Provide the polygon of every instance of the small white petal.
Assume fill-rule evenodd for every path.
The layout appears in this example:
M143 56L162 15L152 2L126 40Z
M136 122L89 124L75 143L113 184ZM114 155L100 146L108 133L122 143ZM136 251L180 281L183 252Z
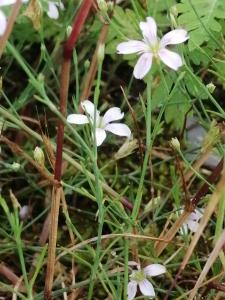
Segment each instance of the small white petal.
M147 46L144 42L135 40L131 40L129 41L120 43L117 47L117 53L120 54L125 54L140 53L147 50Z
M146 266L144 269L144 271L145 275L153 277L153 276L157 276L165 273L166 271L166 270L165 266L164 266L160 264L153 264Z
M137 282L135 281L130 281L128 284L127 288L127 292L128 300L133 300L137 292Z
M150 44L154 44L157 40L157 26L155 20L151 17L147 17L147 22L140 22L140 28L144 37Z
M94 104L90 101L89 100L85 100L81 102L81 105L84 111L93 119L94 119L94 114L95 108ZM99 112L100 111L96 110L96 116L97 114L96 121L97 121L99 117Z
M160 42L160 46L163 47L167 46L165 45L175 44L179 44L184 42L189 38L188 35L187 31L183 29L176 29L169 32L163 36Z
M3 6L11 5L16 3L16 0L0 0L0 7ZM25 3L29 1L30 0L22 0L23 3Z
M58 19L59 15L59 12L55 2L49 1L48 7L48 11L47 14L49 18L54 19Z
M142 294L146 296L153 297L155 296L155 292L152 284L146 279L145 279L139 283L139 287L141 292L142 292Z
M106 137L106 133L104 129L98 128L96 128L95 133L96 141L96 145L99 146L102 144Z
M0 35L1 37L4 33L6 29L7 25L7 21L6 17L2 11L0 9Z
M26 206L23 206L20 208L19 215L22 220L24 220L26 217L27 219L27 217L29 213L29 206L25 205Z
M68 114L67 121L68 123L75 124L85 124L89 123L89 121L87 117L87 116L80 114L70 114L69 116Z
M202 218L203 214L203 210L199 210L195 209L196 210L192 213L190 213L192 214L188 217L193 220L198 221Z
M187 223L187 225L190 230L190 231L195 232L197 232L199 225L199 223L195 221L191 220L190 219Z
M121 112L120 108L116 107L111 107L113 108L108 109L105 114L104 113L103 120L105 125L111 122L112 121L116 121L122 119L124 117L124 113Z
M119 123L111 123L113 124L109 124L104 128L105 130L110 132L114 134L119 136L123 136L130 137L131 135L131 131L127 125Z
M139 58L135 66L133 74L136 79L141 79L149 72L150 68L151 68L153 55L150 53L143 53Z
M136 263L138 262L132 261L128 261L128 266L136 266L139 270L140 268L140 264Z
M163 62L165 64L170 67L170 68L174 70L179 70L177 69L183 65L182 60L179 54L176 53L168 50L164 48L159 50L158 54L160 58Z

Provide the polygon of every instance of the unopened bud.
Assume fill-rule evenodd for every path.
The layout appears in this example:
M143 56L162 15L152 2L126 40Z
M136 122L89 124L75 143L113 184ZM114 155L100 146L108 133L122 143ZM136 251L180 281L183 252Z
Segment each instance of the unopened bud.
M45 159L44 153L42 149L41 148L37 146L34 151L33 154L35 160L40 166L44 167Z
M19 170L21 166L19 163L15 162L14 161L11 165L11 169L16 172L19 171Z
M170 9L170 14L171 14L175 17L179 16L178 15L178 13L176 5L173 5Z
M98 51L97 56L99 61L102 62L104 60L105 50L105 45L104 44L100 44L98 48Z
M105 0L97 0L98 6L101 11L105 13L107 12L108 8L108 6Z
M206 86L208 90L211 94L213 93L216 87L211 81L210 83L206 85Z
M88 70L90 66L90 61L89 60L85 60L84 65L85 70Z
M126 140L124 143L119 149L114 156L115 159L118 160L125 157L129 156L138 146L137 140L135 139L131 140Z
M179 140L175 137L176 138L172 138L170 142L171 147L175 150L178 151L180 151L180 144Z
M72 31L72 27L70 26L68 26L66 30L67 37L69 37Z

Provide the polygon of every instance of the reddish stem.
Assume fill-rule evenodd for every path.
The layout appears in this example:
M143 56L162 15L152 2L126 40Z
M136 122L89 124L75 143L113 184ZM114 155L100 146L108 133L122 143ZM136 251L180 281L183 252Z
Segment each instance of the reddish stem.
M73 51L74 46L77 40L92 5L92 0L84 0L81 6L74 22L73 27L71 34L66 43L64 47L64 59L61 71L60 84L60 112L64 117L66 116L68 91L69 86L70 74L71 59ZM52 196L51 210L50 215L50 227L49 242L48 257L46 277L45 281L44 300L50 300L51 298L52 288L54 275L55 261L56 244L57 240L58 220L60 202L61 190L61 186L56 186L58 187L53 187ZM62 169L62 158L64 135L64 125L61 120L58 122L57 139L56 160L55 164L54 177L59 183L61 181Z

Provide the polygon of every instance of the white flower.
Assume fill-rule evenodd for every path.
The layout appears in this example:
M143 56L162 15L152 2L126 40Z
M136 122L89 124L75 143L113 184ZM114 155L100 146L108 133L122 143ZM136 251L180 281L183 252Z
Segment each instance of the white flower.
M183 231L186 235L188 233L188 229L192 232L197 232L199 225L199 220L202 218L203 214L203 209L195 209L188 217L184 223L181 229L182 229L182 233Z
M132 300L134 299L137 292L138 285L141 292L144 296L155 297L155 293L153 285L150 282L147 278L148 276L151 277L157 276L165 273L166 269L163 265L159 264L151 264L145 267L146 268L141 269L139 265L137 265L137 270L133 271L131 275L130 276L130 282L128 283L127 292L128 300Z
M1 37L4 33L6 29L7 25L7 19L4 13L0 10L0 35ZM5 6L15 4L16 0L0 0L0 7L3 6ZM21 2L25 3L29 1L28 0L24 0Z
M128 126L124 124L118 123L111 123L111 122L119 120L124 117L124 113L121 112L120 108L116 107L112 107L106 111L103 117L100 116L100 112L96 109L96 127L95 129L96 145L99 146L102 144L106 137L106 130L112 133L120 136L131 137L131 132ZM81 105L88 117L82 114L72 114L67 117L67 122L74 124L85 124L90 123L93 127L94 121L94 114L95 108L93 103L88 100L84 100L86 101L81 102Z
M133 72L135 78L142 79L149 71L152 65L153 58L159 59L173 70L177 70L182 64L182 60L180 55L167 49L166 46L170 45L179 44L185 42L189 38L186 30L182 29L176 29L171 31L166 34L160 40L157 36L157 26L154 19L151 17L147 17L147 22L140 22L140 28L142 32L143 37L143 41L135 40L130 40L126 42L120 43L117 47L118 54L131 54L136 53L140 55Z
M60 1L56 2L58 1L49 1L48 5L48 9L47 16L48 14L49 18L54 19L58 19L59 15L59 13L58 6L62 11L64 8L64 6L62 2Z
M26 206L23 206L20 208L19 215L22 220L26 219L28 217L29 213L29 206L25 205Z

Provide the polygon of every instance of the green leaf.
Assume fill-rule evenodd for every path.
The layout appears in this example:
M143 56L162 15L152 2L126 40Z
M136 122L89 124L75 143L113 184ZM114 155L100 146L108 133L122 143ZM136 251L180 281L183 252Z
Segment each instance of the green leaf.
M219 19L225 19L225 0L182 0L181 3L177 4L176 7L178 14L180 14L178 18L179 25L186 28L190 32L189 49L192 50L196 48L209 40L211 34L211 38L213 38L215 32L220 32L222 28L219 22ZM215 38L213 42L218 42Z

